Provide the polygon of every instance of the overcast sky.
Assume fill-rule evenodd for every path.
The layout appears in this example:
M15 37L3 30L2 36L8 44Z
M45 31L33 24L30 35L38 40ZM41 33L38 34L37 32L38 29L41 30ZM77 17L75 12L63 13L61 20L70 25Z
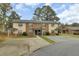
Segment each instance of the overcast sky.
M56 13L59 18L60 18L60 22L65 23L69 23L69 24L74 22L78 22L79 24L79 4L75 3L77 4L73 3L53 3L49 4L45 3L22 3L18 4L11 4L13 8L13 10L15 10L21 17L22 15L21 19L26 20L31 20L34 12L37 7L41 7L45 5L49 5Z

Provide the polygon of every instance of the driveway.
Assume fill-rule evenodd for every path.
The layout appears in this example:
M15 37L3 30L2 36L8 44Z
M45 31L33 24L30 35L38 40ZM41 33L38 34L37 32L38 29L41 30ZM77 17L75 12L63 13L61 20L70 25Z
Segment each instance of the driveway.
M24 54L29 55L29 53L31 53L33 51L39 48L50 44L47 41L44 40L36 37L35 38L10 38L3 42L0 42L0 56L19 56L19 55L24 55ZM30 45L28 46L28 45ZM28 49L30 49L28 50ZM30 47L29 46L30 46Z
M48 36L48 38L57 42L57 43L53 45L53 44L46 47L40 49L31 54L33 56L79 56L79 38L66 37L64 36L65 37L61 36Z

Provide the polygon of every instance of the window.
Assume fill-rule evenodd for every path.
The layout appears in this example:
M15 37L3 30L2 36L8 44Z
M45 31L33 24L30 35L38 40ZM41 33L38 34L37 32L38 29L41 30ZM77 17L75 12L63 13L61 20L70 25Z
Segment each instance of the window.
M42 25L45 26L45 24Z
M30 23L29 26L32 26L32 23Z
M32 23L29 23L29 28L32 29Z
M18 26L23 26L23 24L21 23L19 23Z
M52 28L54 25L55 24L51 24Z
M29 29L29 32L33 32L32 29Z

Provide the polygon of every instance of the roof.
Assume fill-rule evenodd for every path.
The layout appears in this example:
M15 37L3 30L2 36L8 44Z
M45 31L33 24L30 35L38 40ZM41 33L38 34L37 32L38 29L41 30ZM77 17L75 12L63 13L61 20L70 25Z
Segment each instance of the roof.
M62 29L64 30L68 30L66 29L73 30L79 30L79 27L69 26L67 26Z
M53 21L41 21L29 20L22 20L18 21L13 21L13 23L52 23L53 25Z
M67 27L68 29L75 30L79 30L79 27Z

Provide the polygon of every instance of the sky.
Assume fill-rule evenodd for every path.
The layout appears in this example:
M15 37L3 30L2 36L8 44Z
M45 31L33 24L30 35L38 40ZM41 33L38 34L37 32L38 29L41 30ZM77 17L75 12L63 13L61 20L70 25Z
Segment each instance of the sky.
M20 15L22 20L31 20L33 16L34 12L37 7L41 7L45 5L49 5L56 13L59 18L60 18L60 22L65 24L69 24L77 22L78 24L79 22L79 4L75 3L14 3L10 5L14 8L12 9L14 10Z

